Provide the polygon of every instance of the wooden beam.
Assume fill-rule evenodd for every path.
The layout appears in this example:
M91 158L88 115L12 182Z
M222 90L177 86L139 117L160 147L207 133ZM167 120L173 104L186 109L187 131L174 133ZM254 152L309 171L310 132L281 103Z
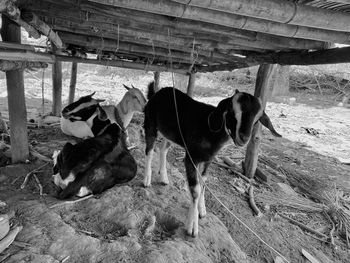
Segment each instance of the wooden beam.
M120 40L118 45L118 40L98 37L94 37L66 32L60 32L59 34L65 43L81 46L91 49L96 49L100 50L113 51L113 53L118 53L118 51L135 54L147 54L151 56L157 56L169 58L169 47L168 43L154 43L152 47L152 42L136 39L129 39L125 42ZM218 62L223 61L243 61L242 58L229 54L224 54L214 50L212 51L208 51L199 49L195 51L198 55L198 61ZM173 58L183 59L185 62L192 63L191 55L192 51L192 47L187 47L171 45L171 54Z
M47 68L48 66L48 64L44 62L39 62L21 61L16 61L0 60L0 70L2 71L6 71L22 69L29 68L33 69L34 68Z
M28 32L29 36L30 36L36 39L40 38L40 34L37 30L27 23L21 19L21 13L17 6L13 3L15 2L11 0L0 0L0 12L4 14L10 19L14 21L19 25L21 26Z
M261 125L258 121L254 126L252 133L251 138L247 146L244 164L244 170L245 175L249 178L253 178L257 167L258 159L258 151L262 136L261 131ZM255 90L254 96L260 98L262 102L263 109L265 109L268 96L271 92L270 88L273 88L272 81L273 83L273 75L275 70L275 66L271 64L264 64L260 66L257 75Z
M34 14L30 12L24 12L22 16L25 21L32 26L37 30L47 37L56 47L60 49L63 48L63 44L62 41L58 35L45 23L41 20Z
M57 60L52 64L52 78L53 84L52 86L53 90L52 94L53 98L52 111L53 116L59 116L61 115L62 103L62 62Z
M154 74L154 88L155 92L159 91L160 87L160 73L159 71L155 71Z
M291 24L299 26L304 26L339 31L350 32L350 17L347 13L325 9L304 5L300 5L292 1L270 0L237 0L233 1L229 0L193 0L189 1L185 0L171 0L186 5L200 7L250 17L258 18L285 24Z
M134 62L119 60L110 60L106 61L97 59L91 59L77 58L59 55L56 55L56 59L60 61L81 63L92 64L117 67L133 69L138 70L149 71L172 72L181 74L185 74L188 72L191 65L182 64L179 66L174 64L172 68L166 65L158 65L146 64Z
M196 77L195 73L191 72L193 73L189 73L188 80L187 95L191 97L193 97L194 91L195 81L195 77Z
M6 71L6 76L8 99L8 103L10 127L11 155L12 163L23 162L29 158L29 150L27 130L27 117L24 87L23 69L21 69ZM21 34L20 27L16 24L9 20L6 16L2 15L2 21L1 36L4 41L19 43L21 42Z
M70 85L69 90L68 104L70 104L74 102L75 92L77 78L77 74L78 64L77 62L72 62L71 73Z
M349 41L349 35L344 32L336 32L331 30L327 30L293 25L280 23L267 20L253 18L229 13L176 3L172 1L153 0L149 1L145 1L131 0L127 1L121 0L91 0L89 1L107 5L157 14L173 17L180 19L186 19L205 22L223 26L276 35L297 38L301 38L341 43L337 39Z
M270 53L262 54L251 52L246 52L246 56L252 60L261 63L265 63L285 65L308 65L327 64L346 63L350 63L350 47L343 47L337 48L317 51L303 52L286 52Z
M38 62L53 63L55 59L55 57L49 54L45 53L34 52L28 51L22 51L6 50L4 51L0 50L0 59L3 60L15 61Z

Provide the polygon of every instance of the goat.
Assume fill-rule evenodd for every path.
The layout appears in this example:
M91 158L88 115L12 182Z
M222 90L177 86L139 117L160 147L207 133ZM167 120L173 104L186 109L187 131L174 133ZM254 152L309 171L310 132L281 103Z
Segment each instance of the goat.
M188 214L186 230L188 234L194 237L198 235L198 216L202 219L206 214L204 195L204 187L200 184L201 180L206 181L206 172L213 158L228 141L230 136L237 146L244 146L250 139L254 124L259 121L277 137L282 137L274 129L270 120L262 108L261 100L247 93L236 91L234 95L219 102L217 107L197 101L180 91L171 87L164 88L155 93L153 81L148 86L148 102L145 108L145 119L144 123L146 146L145 152L146 156L144 186L148 187L151 183L151 165L154 146L158 130L164 138L160 151L160 171L161 183L169 184L166 168L166 155L172 141L186 149L184 161L187 179L192 199ZM197 174L199 167L203 168L201 175Z
M97 100L92 98L92 94L81 98L77 101L65 107L62 112L61 122L61 129L65 134L74 136L80 138L86 138L93 137L100 133L102 128L111 123L118 123L125 128L128 126L135 112L143 112L146 103L146 99L140 90L134 87L130 88L124 84L124 87L128 90L120 101L117 106L110 105L98 107L98 102L101 102L105 100ZM104 111L103 115L105 115L109 122L105 121L103 126L99 120L98 115ZM96 112L98 108L100 112Z
M136 161L127 149L125 141L121 135L121 129L117 124L113 123L108 126L101 134L93 138L89 138L74 145L67 143L60 152L55 151L53 155L54 165L53 169L54 173L53 178L54 183L61 189L57 197L60 199L64 199L74 195L82 197L90 193L98 194L115 185L127 182L135 177L137 169Z

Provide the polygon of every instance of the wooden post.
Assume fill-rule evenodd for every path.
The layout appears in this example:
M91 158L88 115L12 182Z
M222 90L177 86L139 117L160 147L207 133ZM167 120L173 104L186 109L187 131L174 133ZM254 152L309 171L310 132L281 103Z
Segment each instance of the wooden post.
M155 71L154 74L154 87L156 93L160 88L160 73L159 71Z
M72 62L71 75L70 85L69 89L69 93L68 104L69 104L73 103L75 95L75 91L77 78L77 69L78 65L77 62Z
M52 93L53 95L52 114L55 116L60 116L61 112L62 104L62 62L56 60L52 65L52 73L53 87L53 91ZM54 50L55 52L55 47Z
M6 75L8 98L8 103L10 127L11 155L12 163L23 162L27 160L29 156L29 151L27 129L27 116L25 99L24 84L23 69L17 69L17 70L6 71ZM2 15L2 25L1 32L2 40L8 42L21 43L21 30L19 26L11 21L4 15Z
M261 98L263 110L265 108L268 96L270 96L273 88L274 74L276 66L272 64L262 64L259 68L256 81L255 90L254 96ZM246 154L245 159L244 165L245 175L249 178L253 178L257 167L258 159L258 152L261 139L261 125L258 121L254 126L252 133L251 138L247 146Z
M289 80L290 72L290 66L285 66L277 65L276 72L276 76L275 80L273 84L274 86L271 96L273 98L279 96L284 96L288 94L289 92L289 88L290 84Z
M187 91L187 95L190 95L188 96L193 97L194 90L195 80L195 73L189 73L189 77Z

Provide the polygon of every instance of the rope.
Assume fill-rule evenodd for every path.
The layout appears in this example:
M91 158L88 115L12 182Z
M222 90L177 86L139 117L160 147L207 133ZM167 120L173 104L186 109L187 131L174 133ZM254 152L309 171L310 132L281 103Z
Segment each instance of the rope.
M175 85L174 74L172 71L173 92L174 102L176 115L177 123L179 130L180 136L184 145L184 147L189 158L197 173L197 176L201 185L207 189L212 196L216 199L219 204L225 208L225 210L239 222L255 236L264 244L271 250L281 257L285 262L290 263L282 254L275 250L272 246L267 243L256 233L246 224L240 219L221 201L214 193L208 185L204 182L203 178L202 178L197 166L195 165L193 160L189 151L183 135L181 129L179 117L177 104L175 90ZM170 42L169 40L168 45L170 67L172 70L172 62L171 55ZM170 33L168 28L168 36L170 40Z
M41 92L42 90L41 94L42 92L41 96L42 94L42 118L44 118L45 114L45 105L44 90L45 80L44 82L45 76L45 69L44 67L42 74L42 75Z

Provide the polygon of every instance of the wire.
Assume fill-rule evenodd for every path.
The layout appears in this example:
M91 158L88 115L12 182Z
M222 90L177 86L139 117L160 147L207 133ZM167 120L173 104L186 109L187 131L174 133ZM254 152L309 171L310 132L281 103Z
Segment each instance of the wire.
M179 130L180 136L183 142L187 155L195 169L196 170L198 179L201 185L207 189L210 193L218 202L221 205L225 208L230 215L231 215L247 229L255 236L264 244L270 249L283 259L285 262L290 263L284 256L267 243L246 224L240 219L221 201L208 186L204 181L199 171L197 166L195 165L187 146L186 142L182 133L180 123L178 110L175 91L175 85L174 74L172 70L173 93L175 109L176 115L177 123ZM170 68L172 69L172 62L170 45L170 41L168 43L168 48L170 64ZM170 33L169 29L168 28L168 36L170 40Z

